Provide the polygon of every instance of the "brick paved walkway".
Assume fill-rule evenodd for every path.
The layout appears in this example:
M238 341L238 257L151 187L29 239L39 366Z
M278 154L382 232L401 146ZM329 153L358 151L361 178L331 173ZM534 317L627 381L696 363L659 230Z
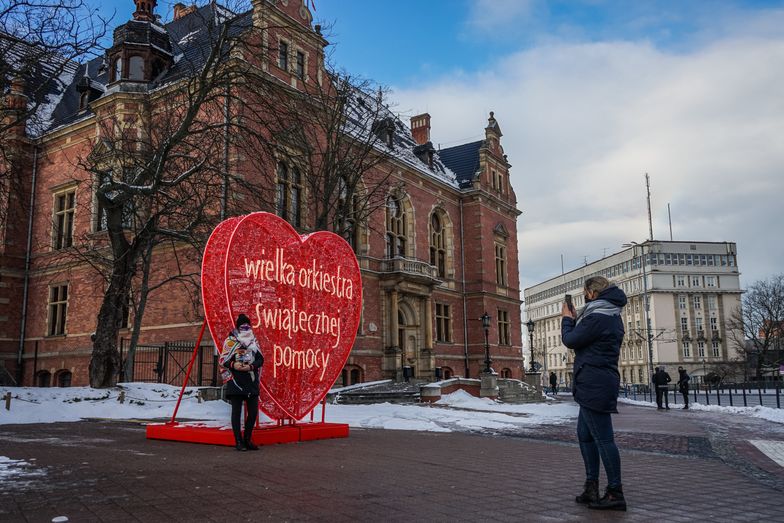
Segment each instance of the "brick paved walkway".
M0 455L32 463L27 476L4 478L0 500L0 521L50 522L55 516L67 516L71 522L96 521L249 521L254 520L389 521L784 521L784 470L758 450L748 439L784 441L784 430L773 424L709 413L670 411L664 414L647 408L621 406L622 413L615 418L622 451L624 483L630 510L626 513L596 513L572 502L582 483L581 459L573 438L574 425L545 427L522 434L490 435L353 429L351 438L267 447L258 452L238 453L227 448L146 440L140 423L100 421L0 427Z

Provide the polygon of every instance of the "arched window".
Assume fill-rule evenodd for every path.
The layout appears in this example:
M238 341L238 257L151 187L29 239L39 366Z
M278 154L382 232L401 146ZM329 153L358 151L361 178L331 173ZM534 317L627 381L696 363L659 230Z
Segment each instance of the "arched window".
M386 236L387 242L387 256L391 258L398 256L405 257L406 253L406 231L405 214L400 201L391 196L387 200L386 216L387 230Z
M511 378L511 376L512 374L510 369L508 368L503 368L501 371L501 378Z
M452 369L448 367L442 367L443 380L447 380L452 378L454 373Z
M79 110L86 110L89 102L89 92L90 91L86 90L80 95L80 99Z
M56 383L57 387L70 387L71 385L72 373L67 370L60 370L56 375Z
M443 222L436 211L431 215L430 228L430 264L437 267L439 277L444 278L446 275L446 259L445 236Z
M121 80L123 76L122 63L122 58L121 56L116 58L114 68L114 80L117 81Z
M140 81L144 81L144 59L140 56L131 56L129 60L129 64L128 79L133 80Z
M350 375L350 381L352 385L356 384L361 382L361 372L359 368L355 368L351 370Z
M35 382L37 387L51 387L51 375L49 371L43 370L38 372L37 371L35 378Z

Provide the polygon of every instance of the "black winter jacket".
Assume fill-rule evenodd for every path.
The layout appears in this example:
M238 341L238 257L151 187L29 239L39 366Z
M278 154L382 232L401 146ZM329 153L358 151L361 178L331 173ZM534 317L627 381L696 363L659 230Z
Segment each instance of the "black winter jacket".
M587 305L577 320L567 317L562 318L562 342L575 352L572 385L574 399L581 406L598 412L609 413L617 413L617 400L620 383L618 364L620 349L625 333L620 313L627 302L626 294L620 289L613 285L601 292L598 297Z

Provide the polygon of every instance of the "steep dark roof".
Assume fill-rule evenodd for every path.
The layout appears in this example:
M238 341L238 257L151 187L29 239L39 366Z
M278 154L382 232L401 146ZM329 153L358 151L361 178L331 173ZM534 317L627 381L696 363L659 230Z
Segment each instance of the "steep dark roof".
M479 150L484 142L482 140L453 147L442 149L438 152L438 155L445 166L455 173L458 182L461 188L466 188L471 186L476 174L479 169Z
M238 15L222 7L211 3L163 26L155 24L151 29L166 34L170 41L174 63L167 71L148 85L148 89L154 89L180 78L188 76L201 69L209 55L221 24L231 19L230 34L235 35L246 29L252 23L251 12ZM91 114L88 110L79 111L80 94L77 87L80 82L94 89L97 93L91 100L104 94L108 80L108 68L105 57L101 56L93 59L84 64L73 63L68 65L72 73L62 75L45 94L51 107L41 106L46 114L41 114L39 120L44 120L41 128L50 130L71 123Z

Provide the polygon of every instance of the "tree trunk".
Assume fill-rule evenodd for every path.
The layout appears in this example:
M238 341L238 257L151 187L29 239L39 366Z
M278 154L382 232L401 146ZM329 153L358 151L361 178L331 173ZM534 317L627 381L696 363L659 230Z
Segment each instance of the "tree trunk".
M149 291L149 275L152 262L151 257L153 246L151 242L143 259L143 270L142 283L139 292L139 302L134 315L134 320L131 338L128 351L126 358L124 372L126 379L133 379L133 374L135 357L135 353L140 335L140 331Z
M130 258L131 251L127 250L124 256L115 258L112 269L109 288L105 294L98 315L95 339L89 369L90 385L95 388L106 388L115 386L120 368L120 360L117 343L119 328L124 302L127 298L133 273Z

